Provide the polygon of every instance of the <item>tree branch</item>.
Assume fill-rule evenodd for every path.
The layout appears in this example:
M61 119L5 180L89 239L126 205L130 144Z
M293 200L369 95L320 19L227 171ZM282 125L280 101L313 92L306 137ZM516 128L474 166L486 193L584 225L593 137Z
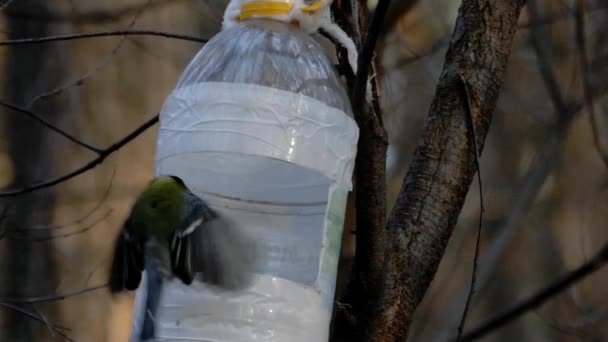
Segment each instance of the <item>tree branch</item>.
M46 325L49 328L50 332L57 334L61 336L68 341L73 342L75 341L69 337L66 332L70 330L69 329L56 325L51 322L39 313L38 315L25 310L16 305L7 303L0 302L0 306L4 307L11 310L15 311L29 318Z
M538 292L502 314L463 336L462 341L471 341L482 337L486 335L546 302L570 287L603 267L608 261L608 242L601 249L593 258L559 280Z
M81 24L103 24L117 21L138 12L145 10L150 11L155 9L159 9L169 4L175 3L177 1L168 1L161 0L151 2L149 5L147 0L142 3L125 5L124 7L106 10L102 9L89 11L82 13L65 13L49 12L42 14L35 11L25 11L12 9L10 8L6 10L7 15L13 19L17 19L42 22L52 24L61 24L66 23L78 25ZM11 0L7 3L13 2Z
M517 186L512 197L514 201L505 217L505 221L494 230L500 232L487 249L489 253L482 259L477 278L477 290L482 291L492 276L513 238L521 227L520 223L534 202L541 188L559 160L562 142L572 122L580 113L583 107L582 102L569 107L569 112L564 115L559 115L555 128L550 130L538 150L532 164ZM452 296L453 300L444 306L447 318L441 320L442 331L436 334L435 340L443 340L447 339L448 330L456 324L458 308L463 305L463 299L466 294L466 290L462 290L458 295ZM608 92L608 82L604 81L604 84L597 84L593 96L602 96Z
M575 18L575 24L576 40L579 51L579 58L581 66L583 89L586 106L589 112L589 118L593 139L593 143L606 168L608 168L608 151L606 151L602 145L597 120L591 88L589 78L589 60L587 52L587 48L585 32L585 0L579 0Z
M37 242L46 242L51 241L57 239L67 238L81 234L86 232L92 229L102 222L111 214L112 210L107 210L104 214L97 218L91 223L74 231L43 236L39 236L23 235L20 236L15 234L11 234L7 235L7 239L18 240L23 240Z
M348 79L352 106L359 129L359 136L355 166L355 178L356 254L350 281L337 311L332 334L332 340L353 340L355 336L365 334L358 328L363 326L356 321L370 306L380 291L382 272L381 266L384 260L384 227L386 220L386 187L385 168L388 139L384 129L378 91L378 80L375 76L374 53L379 35L390 0L381 0L368 27L367 23L366 1L347 1L343 0L334 2L334 12L351 37L357 42L361 42L357 75ZM341 65L346 63L344 55L339 55Z
M50 295L22 298L0 298L0 304L8 303L19 304L27 304L47 302L61 300L72 297L99 290L108 286L107 284L104 284L95 286L82 289L76 291L70 292L64 294Z
M42 93L34 97L28 104L28 108L32 108L34 104L43 99L55 96L72 87L81 85L85 83L85 81L100 70L107 66L122 47L127 38L126 36L122 36L117 45L107 54L103 58L101 63L97 65L91 70L88 71L77 79L70 81L51 90ZM130 22L124 30L130 30L133 28L141 14L150 4L152 0L147 0L140 9L135 12Z
M461 6L440 80L432 103L424 132L413 158L400 195L387 223L387 253L385 263L383 289L377 308L357 320L359 324L366 325L369 333L365 338L371 341L401 341L406 338L415 309L422 299L436 271L462 207L475 172L475 147L469 136L469 127L460 77L461 74L468 86L471 104L477 109L473 114L480 152L487 133L503 80L520 11L526 1L520 0L481 1L464 0Z
M57 133L73 143L93 152L100 154L102 150L75 137L69 133L55 126L49 122L40 115L30 110L16 105L0 99L0 106L2 106L21 113L24 114L33 120L37 122L43 126Z
M97 157L81 167L67 174L45 182L24 188L8 191L0 192L0 198L11 197L17 196L33 192L42 189L51 187L69 180L95 167L103 162L106 158L126 145L148 129L149 128L157 123L159 119L159 114L150 119L120 140L107 148L101 151Z
M82 224L96 213L108 199L115 175L115 169L111 176L109 183L97 204L90 210L83 215L74 220L63 224L47 225L34 225L30 227L22 227L13 225L13 227L8 223L2 222L9 216L5 213L9 210L6 206L2 208L2 212L0 215L0 223L4 223L5 226L0 225L4 229L3 233L11 238L15 234L28 234L36 232L43 232L48 238L48 234L59 231L58 235L52 235L51 238L54 236L64 235L74 233L63 233L63 231L70 227L79 226ZM112 209L108 209L100 218L106 218L112 211ZM91 226L89 223L86 228ZM82 231L82 227L81 229L75 231ZM0 233L0 239L3 237ZM100 219L95 219L96 221Z
M553 64L549 54L550 49L548 45L548 39L542 26L532 26L530 33L530 39L531 45L536 55L537 60L540 73L549 94L552 103L559 118L563 119L570 114L569 107L563 95L558 81L553 69ZM540 17L537 0L530 0L527 7L530 14L531 19L537 21Z
M367 311L370 303L380 290L382 272L381 268L384 258L384 249L385 241L384 226L386 219L386 178L385 174L386 154L388 139L383 123L381 110L378 105L378 96L376 92L378 80L374 77L369 81L370 70L374 70L373 60L376 43L389 5L391 0L380 0L369 26L362 25L363 30L367 30L359 58L358 69L351 92L351 100L360 132L357 151L355 176L356 182L356 225L357 229L356 242L356 250L353 279L351 283L354 287L348 289L346 302L354 307L355 312L359 313ZM365 6L364 2L359 2L358 6ZM372 92L372 97L368 97L368 91Z
M372 66L372 61L378 37L383 26L384 20L391 0L380 0L377 6L368 29L367 35L359 56L358 63L358 70L355 79L351 95L351 103L356 114L362 114L363 110L362 111L366 98L366 92L368 84L369 71Z
M532 17L529 21L520 23L520 28L528 28L536 26L550 25L558 23L558 22L571 19L573 17L573 13L567 12L569 13L560 13L548 15L542 18L538 18L532 19ZM608 10L608 3L598 2L588 9L588 12L596 12Z
M408 13L409 13L412 8L419 3L419 0L403 0L394 3L391 8L386 18L386 24L381 29L383 34L390 31L399 21L402 18Z
M85 39L99 37L130 36L154 36L193 42L205 43L209 40L207 39L182 34L178 34L159 31L147 30L116 30L114 31L108 31L88 33L82 33L61 35L42 37L16 39L0 41L0 46L30 44L39 44L60 41L67 41Z

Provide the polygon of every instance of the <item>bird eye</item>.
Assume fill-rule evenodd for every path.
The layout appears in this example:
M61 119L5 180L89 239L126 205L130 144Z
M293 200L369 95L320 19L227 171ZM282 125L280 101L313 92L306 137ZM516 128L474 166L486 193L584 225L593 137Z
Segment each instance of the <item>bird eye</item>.
M158 207L158 202L156 201L152 201L150 204L151 208L155 209L156 208Z

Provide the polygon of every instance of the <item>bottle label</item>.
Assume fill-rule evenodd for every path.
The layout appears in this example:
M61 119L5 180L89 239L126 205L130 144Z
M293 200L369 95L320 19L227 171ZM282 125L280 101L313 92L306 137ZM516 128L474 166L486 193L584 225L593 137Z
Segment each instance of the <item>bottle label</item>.
M320 261L319 277L318 281L322 296L322 300L323 304L328 310L332 310L333 305L341 247L343 226L345 219L345 212L348 192L338 186L332 185L329 190L329 197L326 216L323 242Z

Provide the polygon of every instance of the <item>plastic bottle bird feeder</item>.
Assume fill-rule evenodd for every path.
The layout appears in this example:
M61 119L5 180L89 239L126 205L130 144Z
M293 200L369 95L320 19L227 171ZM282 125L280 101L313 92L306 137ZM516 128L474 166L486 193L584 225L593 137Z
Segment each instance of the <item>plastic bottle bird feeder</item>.
M293 25L267 19L252 19L219 33L195 56L162 108L156 160L156 174L172 174L180 177L215 209L242 225L252 237L251 252L260 256L253 286L237 293L217 291L201 284L186 287L177 280L165 285L156 321L157 339L162 340L186 339L196 341L327 341L333 301L347 193L350 189L358 136L358 131L344 87L332 64L318 43L308 34Z

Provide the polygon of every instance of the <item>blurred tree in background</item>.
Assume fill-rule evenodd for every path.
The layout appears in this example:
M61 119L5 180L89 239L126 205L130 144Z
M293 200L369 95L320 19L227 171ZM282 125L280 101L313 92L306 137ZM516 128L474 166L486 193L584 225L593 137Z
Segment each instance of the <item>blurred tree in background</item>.
M522 10L506 76L480 161L485 209L475 296L472 302L466 328L476 327L589 259L608 239L608 168L601 156L608 148L608 6L604 0L533 0ZM3 198L0 219L0 341L45 341L62 332L76 341L126 341L129 334L132 297L114 301L104 289L84 291L106 282L112 243L136 194L152 176L157 131L154 126L89 171L56 186L17 197ZM1 46L0 57L4 71L1 99L0 184L5 190L18 189L69 173L99 156L95 150L109 147L155 115L201 43L149 34L141 34ZM396 201L429 112L461 3L451 0L394 2L378 39L376 75L380 81L380 97L390 144L387 161L387 202L390 209ZM148 30L208 38L219 30L226 1L175 0L81 1L8 0L1 6L4 40L120 30ZM455 337L469 287L479 209L479 187L474 181L434 280L416 311L409 335L410 341L445 341ZM489 341L607 341L608 275L604 269L489 336ZM83 148L50 130L10 105L29 110L96 148ZM355 228L346 223L342 266L353 262ZM39 298L31 303L13 303L3 298ZM48 295L77 294L61 300L46 300Z

